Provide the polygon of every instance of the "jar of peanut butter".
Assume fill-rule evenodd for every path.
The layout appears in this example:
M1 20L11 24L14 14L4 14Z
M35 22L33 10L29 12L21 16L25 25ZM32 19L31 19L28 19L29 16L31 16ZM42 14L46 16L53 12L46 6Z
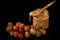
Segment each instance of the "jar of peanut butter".
M38 10L35 10L31 12L30 13L30 14L33 18L33 22L34 28L38 29L39 28L43 29L47 29L49 25L49 14L47 10L46 9L41 13L39 13L40 9L36 9Z

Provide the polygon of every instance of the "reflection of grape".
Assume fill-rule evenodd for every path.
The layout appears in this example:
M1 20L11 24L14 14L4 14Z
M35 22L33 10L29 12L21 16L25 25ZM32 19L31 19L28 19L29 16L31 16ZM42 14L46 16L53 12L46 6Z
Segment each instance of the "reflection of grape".
M13 23L12 22L8 22L8 26L13 26Z
M40 30L37 30L36 35L36 37L40 37L41 35L41 34Z
M25 37L28 38L30 37L30 33L29 32L25 32Z
M6 28L6 31L9 32L12 30L12 26L11 28L10 26Z
M49 19L45 20L40 24L42 24L41 29L47 29L49 24L49 20L48 22Z
M40 29L41 32L44 36L46 34L46 30L42 29Z
M40 27L41 26L37 25L33 27L36 29L40 29Z

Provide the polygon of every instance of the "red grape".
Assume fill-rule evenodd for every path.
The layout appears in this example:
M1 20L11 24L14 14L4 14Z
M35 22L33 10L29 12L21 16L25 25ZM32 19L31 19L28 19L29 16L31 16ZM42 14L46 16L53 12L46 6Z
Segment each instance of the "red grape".
M22 23L19 25L19 28L24 28L25 25Z
M20 27L19 32L24 33L24 29L21 29Z
M22 33L20 33L19 35L18 33L18 38L23 39L23 37L24 37Z
M17 26L13 26L13 30L17 31L18 29L18 27Z
M18 28L21 22L17 22L16 25Z
M30 29L30 27L28 25L24 27L25 32L26 31L29 31Z
M18 32L16 31L13 33L14 37L17 37L18 36Z

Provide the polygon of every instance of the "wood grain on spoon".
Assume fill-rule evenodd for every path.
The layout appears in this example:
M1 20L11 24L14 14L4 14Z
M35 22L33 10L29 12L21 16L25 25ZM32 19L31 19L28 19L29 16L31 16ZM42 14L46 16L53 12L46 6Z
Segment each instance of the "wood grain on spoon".
M40 10L40 14L46 9L49 7L53 4L54 4L56 0L55 0L51 2L44 7Z

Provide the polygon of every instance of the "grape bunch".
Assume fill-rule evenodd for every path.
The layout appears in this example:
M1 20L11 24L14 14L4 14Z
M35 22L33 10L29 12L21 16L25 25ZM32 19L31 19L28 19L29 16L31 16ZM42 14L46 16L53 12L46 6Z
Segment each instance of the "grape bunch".
M46 33L47 32L43 29L35 29L33 25L28 26L30 25L26 25L20 22L17 22L14 26L12 22L8 22L8 24L6 28L6 31L12 36L17 38L22 39L25 37L25 38L29 38L31 35L35 35L36 37L40 37L42 33L44 36Z

